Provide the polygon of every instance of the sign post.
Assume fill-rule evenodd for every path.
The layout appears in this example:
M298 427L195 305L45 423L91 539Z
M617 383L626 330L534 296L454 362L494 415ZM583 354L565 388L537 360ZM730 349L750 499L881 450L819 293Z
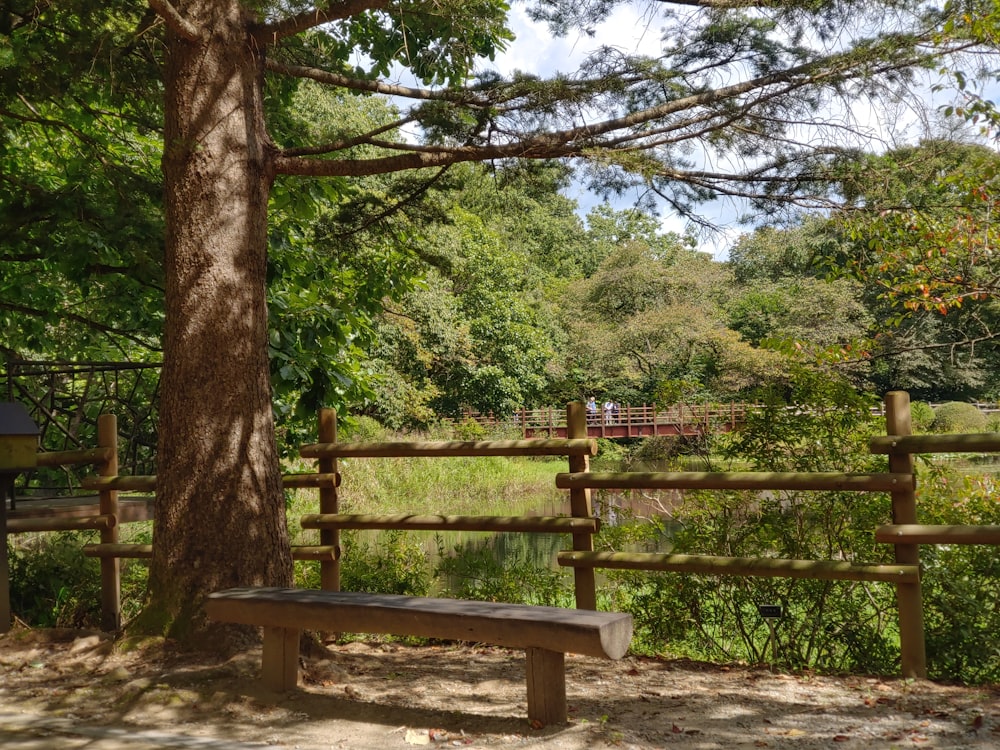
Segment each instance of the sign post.
M769 630L769 638L772 654L772 665L777 662L778 656L778 649L775 631L775 625L777 620L783 617L783 609L781 605L758 605L758 612L761 617L768 624Z

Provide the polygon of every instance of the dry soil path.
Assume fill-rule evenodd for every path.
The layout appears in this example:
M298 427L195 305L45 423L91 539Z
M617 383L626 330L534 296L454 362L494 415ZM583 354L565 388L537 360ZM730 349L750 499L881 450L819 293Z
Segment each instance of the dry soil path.
M678 748L685 750L734 750L756 748L853 750L863 748L1000 749L1000 689L945 686L928 682L858 676L845 677L775 674L766 669L723 667L673 660L628 658L618 663L567 656L567 686L572 722L562 727L531 727L526 720L523 652L462 646L420 647L362 644L335 647L328 658L306 660L302 689L284 696L269 695L257 688L258 653L250 652L225 661L177 653L164 643L127 651L99 635L71 631L19 630L0 637L0 746L5 750L150 750L154 748L189 748L193 750L245 750L249 748L405 750L414 746L567 750Z

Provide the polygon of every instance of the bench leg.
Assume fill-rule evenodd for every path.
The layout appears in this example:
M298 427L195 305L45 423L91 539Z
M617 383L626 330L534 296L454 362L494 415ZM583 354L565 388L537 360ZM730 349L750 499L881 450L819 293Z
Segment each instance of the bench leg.
M300 631L292 628L263 627L262 667L262 681L265 687L276 692L284 692L295 688L298 681L299 647Z
M567 722L567 710L565 680L565 653L538 648L528 648L526 655L527 689L527 707L529 720L539 722L545 725L563 724Z

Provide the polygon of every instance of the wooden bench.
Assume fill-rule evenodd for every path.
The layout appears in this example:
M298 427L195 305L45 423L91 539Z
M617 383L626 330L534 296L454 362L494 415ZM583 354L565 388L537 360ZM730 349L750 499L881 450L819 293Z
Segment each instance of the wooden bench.
M295 688L298 680L299 637L302 630L350 633L382 633L484 643L526 650L528 719L548 725L566 722L565 652L618 660L627 653L632 633L632 615L560 608L451 599L299 589L253 587L228 589L210 594L205 605L208 616L216 621L263 626L262 680L268 688L279 692Z

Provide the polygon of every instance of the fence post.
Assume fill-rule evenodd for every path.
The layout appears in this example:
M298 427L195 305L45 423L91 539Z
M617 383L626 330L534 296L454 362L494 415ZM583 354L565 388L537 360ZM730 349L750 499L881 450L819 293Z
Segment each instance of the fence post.
M100 561L101 575L101 621L103 630L111 632L119 630L121 626L120 577L120 559L116 557L102 557ZM119 470L118 455L117 417L113 414L103 414L98 417L97 432L97 446L109 448L110 458L98 467L98 475L103 476L116 476ZM119 540L119 528L117 522L119 514L117 490L100 490L99 495L99 514L112 516L116 521L108 528L101 528L99 541L103 544L116 544Z
M340 591L340 529L320 529L320 544L324 546L332 546L336 549L334 559L325 559L320 562L320 585L323 590ZM335 443L337 439L337 414L335 409L324 408L320 410L318 418L318 439L320 443ZM339 512L338 490L336 486L325 486L320 488L319 497L319 512L323 514L334 514ZM337 475L337 459L333 457L321 457L318 461L318 472Z
M897 583L897 602L899 618L902 676L907 677L926 678L926 660L921 587L919 580L914 583ZM892 391L885 395L886 427L888 435L909 435L912 431L909 394L904 391ZM892 523L897 524L913 524L917 522L915 492L912 488L892 492ZM911 453L889 452L889 472L914 474L914 459ZM898 544L894 546L896 563L919 565L919 544Z
M574 567L574 577L576 605L578 609L597 610L595 568ZM569 402L566 409L568 438L588 438L586 409L582 401ZM570 504L572 517L593 517L590 488L570 489ZM590 533L573 534L573 551L593 551L593 538ZM570 473L589 471L589 455L568 456L569 468Z

